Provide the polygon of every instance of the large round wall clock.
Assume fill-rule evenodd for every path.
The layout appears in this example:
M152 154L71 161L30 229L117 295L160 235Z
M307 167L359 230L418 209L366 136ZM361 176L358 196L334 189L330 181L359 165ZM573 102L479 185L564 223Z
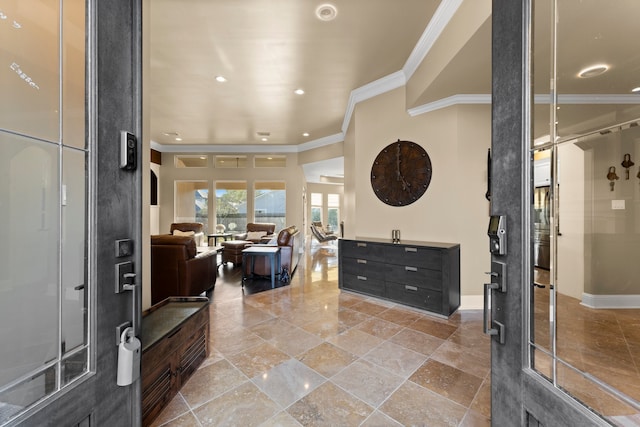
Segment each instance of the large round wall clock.
M431 161L426 151L419 145L413 142L399 140L384 148L376 157L371 168L371 184L374 192L381 201L391 206L404 206L409 205L419 199L426 191L430 183L432 175L432 168Z

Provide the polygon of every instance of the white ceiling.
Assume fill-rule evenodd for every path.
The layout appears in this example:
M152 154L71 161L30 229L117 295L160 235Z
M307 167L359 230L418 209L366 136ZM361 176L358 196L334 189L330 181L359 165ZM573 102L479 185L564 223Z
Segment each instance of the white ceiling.
M326 22L316 18L315 9L324 2L317 0L152 0L150 4L150 50L149 91L152 141L164 145L179 143L189 145L296 145L340 133L351 92L355 89L401 70L441 1L433 0L331 0L338 12L334 21ZM267 143L261 141L260 132L269 133ZM218 75L226 77L226 83L215 82ZM305 91L304 95L293 94L298 87ZM177 142L175 132L183 140Z

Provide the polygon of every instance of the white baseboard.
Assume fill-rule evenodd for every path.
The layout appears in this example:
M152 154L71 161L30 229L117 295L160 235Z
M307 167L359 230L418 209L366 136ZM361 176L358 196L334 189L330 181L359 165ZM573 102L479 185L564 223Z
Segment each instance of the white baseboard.
M597 309L629 309L640 308L640 295L637 294L633 295L596 295L585 293L583 292L581 304L587 307Z
M484 305L484 295L461 295L461 301L460 310L474 310L483 309Z

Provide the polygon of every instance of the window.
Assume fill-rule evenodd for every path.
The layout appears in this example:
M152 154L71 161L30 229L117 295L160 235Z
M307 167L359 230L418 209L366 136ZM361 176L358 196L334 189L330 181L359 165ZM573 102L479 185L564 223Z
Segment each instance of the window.
M205 155L176 155L174 159L176 168L206 168L208 163L208 157Z
M336 232L339 228L340 194L328 194L328 198L327 207L328 205L327 214L327 223L326 225L327 231Z
M254 186L254 218L255 222L271 222L276 224L276 230L283 229L286 225L286 186L285 182L279 181L271 181L269 182L256 182Z
M204 232L208 232L208 181L175 181L175 194L174 198L175 206L174 222L200 222L204 224Z
M215 168L247 168L247 155L216 155L215 158Z
M286 167L287 156L283 155L256 155L254 158L254 166L257 168L282 168Z
M311 193L311 222L322 222L322 216L323 194L321 193Z
M244 181L216 181L216 224L222 224L229 232L241 232L246 230L247 218L247 183Z

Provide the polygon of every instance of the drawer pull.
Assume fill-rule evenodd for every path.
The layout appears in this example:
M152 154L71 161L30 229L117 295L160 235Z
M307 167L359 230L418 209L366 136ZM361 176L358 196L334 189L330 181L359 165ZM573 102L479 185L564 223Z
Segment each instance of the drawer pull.
M367 277L363 276L357 276L358 281L359 280L366 281L367 279Z
M405 285L405 289L411 291L417 291L418 289L417 287L413 286Z
M357 259L357 263L360 264L367 264L367 260L363 259Z
M405 252L410 252L417 253L417 248L411 247L405 247Z
M358 242L357 245L357 247L367 247L367 244L366 243Z
M405 266L405 271L417 272L418 270L418 268L409 266Z

